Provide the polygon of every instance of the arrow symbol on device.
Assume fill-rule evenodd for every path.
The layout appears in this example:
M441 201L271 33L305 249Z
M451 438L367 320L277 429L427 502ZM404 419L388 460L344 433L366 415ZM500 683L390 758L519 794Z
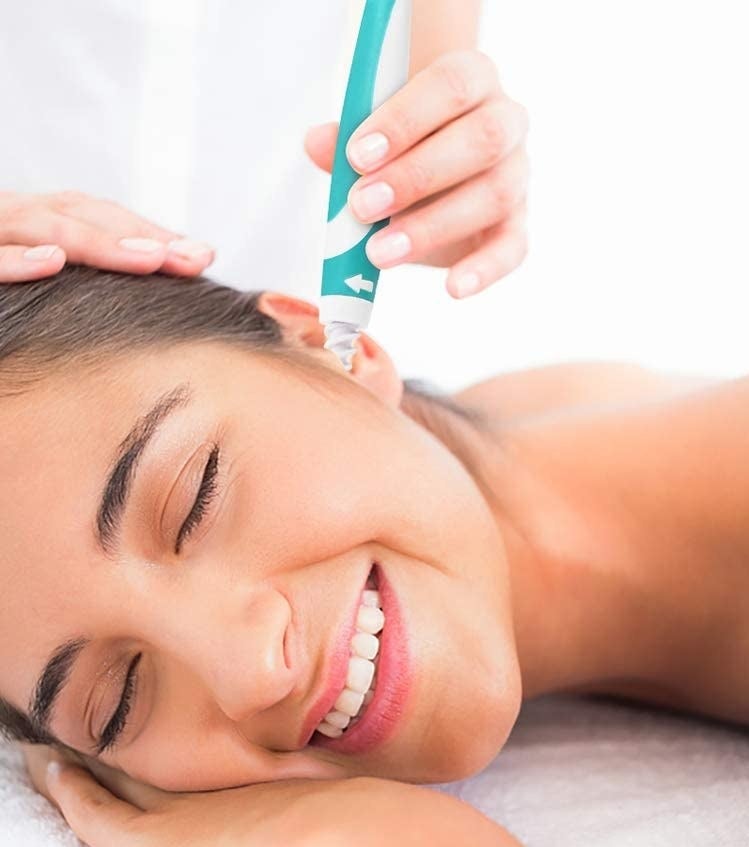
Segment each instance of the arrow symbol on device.
M369 292L373 292L374 282L364 279L361 273L356 276L344 280L346 285L358 294L362 290Z

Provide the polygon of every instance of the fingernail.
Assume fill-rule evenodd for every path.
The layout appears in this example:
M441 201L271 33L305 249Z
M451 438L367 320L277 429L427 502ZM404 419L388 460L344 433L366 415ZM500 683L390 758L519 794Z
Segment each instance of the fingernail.
M389 184L383 181L379 181L352 192L350 202L355 213L359 218L364 220L375 219L391 207L394 201L394 190Z
M382 236L375 236L366 244L366 251L370 261L379 266L396 262L409 254L412 247L410 237L402 232L398 232Z
M347 153L349 160L354 167L361 170L370 168L382 161L387 154L389 147L389 141L383 133L375 132L364 136L349 144Z
M186 239L177 239L169 242L168 247L169 251L183 258L191 260L202 258L208 258L213 251L213 248L207 244Z
M455 283L455 289L459 298L471 296L479 291L481 284L480 277L474 272L470 272L464 274L457 279Z
M50 760L47 765L46 772L46 780L48 783L56 778L61 773L62 767L59 761L55 760Z
M119 245L125 249L137 252L150 253L158 252L164 248L164 244L154 239L132 237L130 238L124 238L119 241Z
M40 245L35 247L27 249L23 254L25 259L33 261L43 261L52 257L59 248L57 245Z

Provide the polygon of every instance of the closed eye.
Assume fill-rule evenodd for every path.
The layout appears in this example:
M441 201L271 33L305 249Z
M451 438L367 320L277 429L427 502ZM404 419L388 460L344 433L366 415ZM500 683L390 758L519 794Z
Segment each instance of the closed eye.
M193 505L179 530L175 545L175 553L180 553L184 542L199 524L204 517L217 492L217 476L220 450L218 445L214 445L206 463L200 485Z
M115 747L117 740L124 730L127 724L127 718L134 701L137 684L137 668L143 654L139 653L134 658L129 666L121 698L116 710L102 732L96 746L96 751L98 755L106 750L110 750Z

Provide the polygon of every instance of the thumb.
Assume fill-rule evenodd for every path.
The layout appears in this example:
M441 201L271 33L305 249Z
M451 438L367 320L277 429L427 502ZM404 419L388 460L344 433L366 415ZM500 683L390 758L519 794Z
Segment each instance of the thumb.
M332 171L333 162L338 131L338 123L334 122L314 126L308 130L304 144L306 153L318 167L329 173Z

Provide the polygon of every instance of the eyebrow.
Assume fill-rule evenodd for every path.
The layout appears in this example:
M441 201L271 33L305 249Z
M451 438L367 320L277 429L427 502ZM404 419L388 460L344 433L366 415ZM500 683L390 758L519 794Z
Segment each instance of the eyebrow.
M167 416L174 410L187 404L192 396L190 386L186 383L180 385L161 397L147 413L138 419L129 433L119 446L113 463L113 467L106 481L96 519L97 540L105 553L112 553L116 541L138 463L145 449Z
M80 637L63 642L53 651L35 685L28 707L28 713L35 732L46 744L57 740L49 728L50 719L56 700L69 679L75 662L80 654L90 641L87 637Z

